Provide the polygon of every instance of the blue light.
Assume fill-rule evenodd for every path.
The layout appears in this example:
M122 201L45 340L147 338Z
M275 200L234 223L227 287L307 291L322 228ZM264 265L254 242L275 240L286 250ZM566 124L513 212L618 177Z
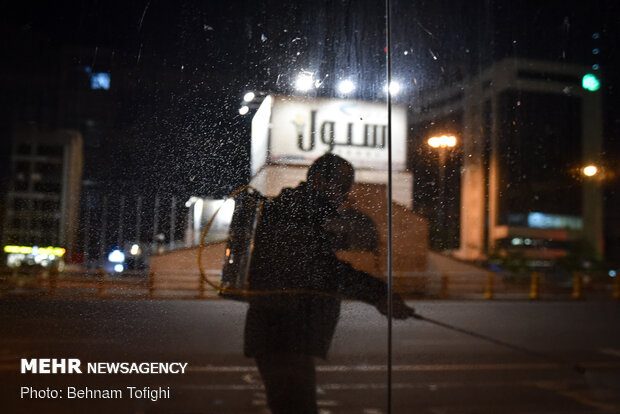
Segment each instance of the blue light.
M91 89L98 89L109 90L111 81L110 78L110 73L101 72L97 73L91 73Z
M527 226L534 228L541 228L545 229L550 228L560 228L576 230L581 230L583 227L583 220L581 217L562 215L549 214L538 212L530 212L527 217Z
M121 264L125 261L125 257L124 253L117 249L116 249L109 253L108 257L108 261L112 262L113 263L117 263Z

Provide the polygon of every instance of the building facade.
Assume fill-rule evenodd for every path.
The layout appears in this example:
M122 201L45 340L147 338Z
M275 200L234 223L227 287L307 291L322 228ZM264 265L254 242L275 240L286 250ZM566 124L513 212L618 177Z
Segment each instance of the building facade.
M4 219L3 244L7 253L21 254L26 256L12 256L12 265L18 265L21 260L34 260L37 254L27 254L23 248L22 253L7 251L6 246L20 246L25 248L54 246L66 250L65 254L69 257L75 252L78 228L80 192L83 163L82 136L77 130L58 130L52 133L40 133L36 131L21 131L15 135L11 157L9 189L6 199L6 207Z
M600 92L582 87L582 79L587 73L586 68L571 65L519 59L505 59L459 85L423 97L415 106L411 142L410 161L415 179L414 204L435 222L435 233L445 234L453 229L454 237L446 242L457 257L468 260L484 260L494 253L514 251L534 259L546 260L564 256L578 245L587 246L599 260L603 253L603 212L601 182L604 171L602 164L602 106ZM439 167L443 174L434 172L426 142L430 136L446 133L456 135L459 143ZM598 173L588 178L581 173L586 165L596 166ZM430 194L442 193L445 199L440 203Z

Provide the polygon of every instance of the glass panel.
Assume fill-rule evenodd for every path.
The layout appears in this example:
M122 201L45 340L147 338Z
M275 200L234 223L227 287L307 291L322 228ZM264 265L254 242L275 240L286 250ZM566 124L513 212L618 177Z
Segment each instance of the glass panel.
M394 323L393 411L397 412L553 412L579 410L587 394L589 404L609 403L618 408L618 398L605 398L603 389L618 383L618 368L609 354L599 360L601 346L610 347L618 339L607 336L618 319L618 306L605 304L617 287L618 248L617 181L610 169L618 154L616 115L618 77L617 60L612 51L619 37L614 24L620 10L616 3L505 2L391 1L392 77L406 79L402 102L407 104L409 128L407 165L413 173L413 213L426 230L409 242L394 237L394 288L413 301L419 320ZM401 248L409 259L420 251L419 271L401 271L397 253Z
M2 269L0 307L0 379L0 401L12 412L172 412L255 413L276 412L299 413L385 413L388 406L387 303L388 245L388 138L392 137L396 238L414 240L401 226L416 219L411 210L412 175L407 169L407 109L400 77L388 90L395 98L389 123L385 3L372 0L316 1L235 0L224 2L163 2L23 5L2 16L10 52L0 80L3 90L0 132L11 138L0 153L7 154L6 210L2 238L7 268ZM400 271L410 272L422 256L400 249L395 252ZM425 231L415 222L414 231Z
M619 246L617 157L618 153L618 5L610 1L589 2L387 1L362 0L318 1L233 0L226 2L150 2L22 3L5 7L0 16L5 48L0 73L0 188L3 256L0 268L0 384L0 406L11 412L264 412L281 405L283 412L358 413L547 412L618 411ZM325 152L340 157L309 168ZM391 325L382 314L391 311L397 320ZM386 292L389 274L396 296ZM351 167L356 177L349 189Z

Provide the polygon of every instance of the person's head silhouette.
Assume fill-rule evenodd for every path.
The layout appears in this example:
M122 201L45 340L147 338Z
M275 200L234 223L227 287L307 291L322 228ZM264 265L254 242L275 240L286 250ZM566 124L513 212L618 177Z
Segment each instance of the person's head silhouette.
M353 167L348 161L341 157L332 153L328 153L318 158L310 167L307 176L307 182L311 187L325 197L326 200L335 207L339 207L346 199L347 195L352 187L354 179L354 171Z

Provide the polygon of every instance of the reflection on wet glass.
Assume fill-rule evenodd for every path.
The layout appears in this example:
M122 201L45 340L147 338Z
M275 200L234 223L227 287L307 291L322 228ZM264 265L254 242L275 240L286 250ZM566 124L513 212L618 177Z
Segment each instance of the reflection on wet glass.
M190 377L131 378L132 385L172 388L169 400L55 401L68 411L171 412L259 412L290 403L278 397L283 393L311 411L383 413L391 406L396 412L508 411L580 411L586 406L617 412L617 331L620 257L618 165L618 5L611 1L581 2L387 1L361 0L327 1L236 0L224 2L58 3L14 3L2 9L3 63L0 73L0 195L2 258L0 277L0 381L12 383L19 357L74 355L85 360L185 360ZM394 322L393 353L387 350L388 320L365 302L377 305L391 272L394 291L415 303L420 319ZM347 160L356 171L352 187L346 179L312 181L307 168L326 152ZM233 217L248 190L225 202L225 197L250 183L261 218L247 216L254 230L239 239ZM20 399L6 386L0 396L14 412L49 411L48 400ZM85 375L72 382L99 388L125 386L123 378ZM478 340L484 336L555 358L538 360ZM394 379L386 382L387 357L393 356ZM50 385L65 387L67 379L50 375ZM34 387L41 377L21 376ZM586 371L566 370L575 362ZM388 206L393 224L388 238Z
M387 287L385 282L338 259L333 250L333 236L328 233L325 224L339 215L339 209L353 185L353 166L341 157L330 153L319 158L310 166L306 180L294 188L284 189L279 196L266 202L262 209L252 253L247 298L250 302L245 327L245 355L255 359L266 388L269 405L274 413L302 412L317 413L314 357L326 358L340 313L340 298L357 299L376 306L380 312L387 314ZM413 310L405 305L398 295L394 297L394 316L404 318L413 314Z

